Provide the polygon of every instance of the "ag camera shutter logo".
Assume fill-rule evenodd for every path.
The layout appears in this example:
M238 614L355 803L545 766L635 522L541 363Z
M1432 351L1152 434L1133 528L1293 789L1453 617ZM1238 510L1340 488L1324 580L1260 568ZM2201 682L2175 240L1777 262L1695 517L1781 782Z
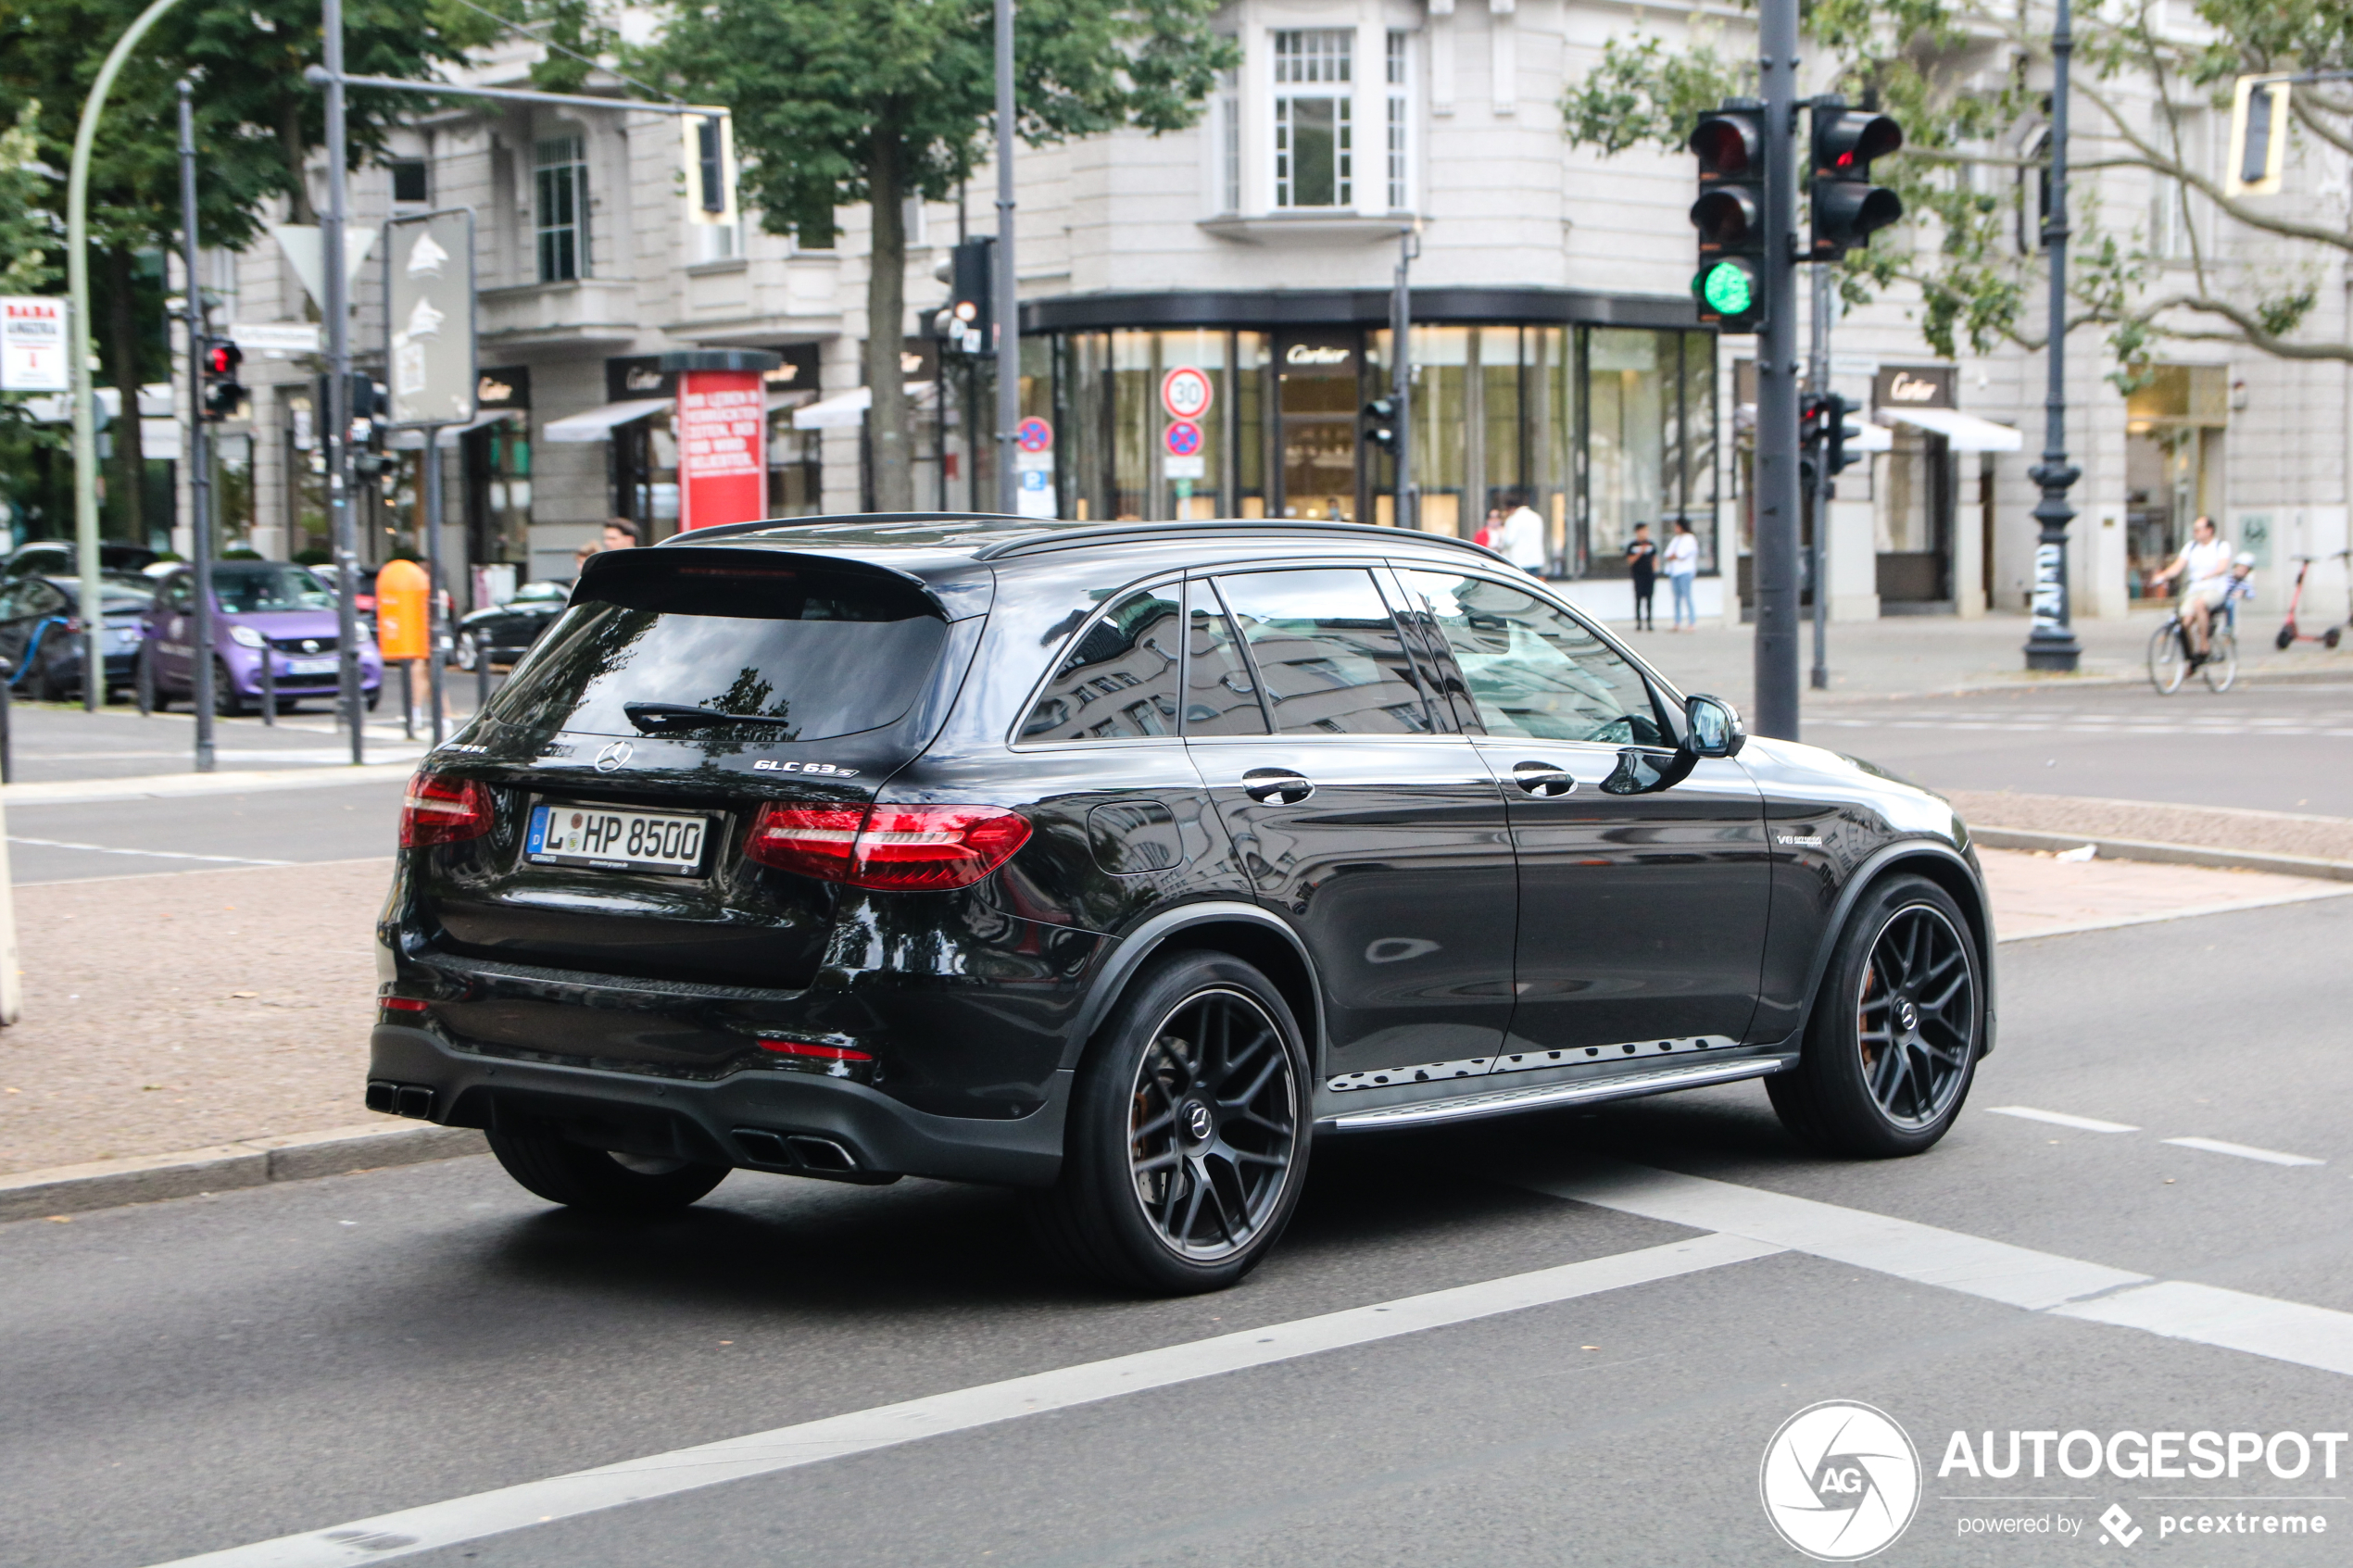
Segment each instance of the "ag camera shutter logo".
M1918 1454L1907 1436L1893 1419L1873 1407L1847 1401L1825 1401L1802 1410L1783 1424L1768 1445L1760 1469L1760 1496L1769 1522L1789 1545L1816 1561L1843 1562L1870 1557L1899 1539L1916 1514L1920 1494L1921 1470Z

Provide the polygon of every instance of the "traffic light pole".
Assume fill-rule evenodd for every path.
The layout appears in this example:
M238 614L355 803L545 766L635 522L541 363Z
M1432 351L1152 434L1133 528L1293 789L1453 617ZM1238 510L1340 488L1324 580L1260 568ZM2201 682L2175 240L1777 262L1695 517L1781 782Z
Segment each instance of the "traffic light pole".
M1799 407L1795 268L1795 164L1793 140L1798 40L1798 0L1759 0L1760 82L1764 103L1764 319L1757 335L1757 410L1755 470L1754 600L1755 612L1753 725L1757 734L1793 740L1799 738Z
M1396 407L1395 470L1395 521L1400 528L1418 528L1412 466L1410 266L1418 250L1418 233L1410 227L1401 231L1399 257L1395 270L1391 308L1392 394Z
M1830 470L1830 442L1826 439L1816 454L1810 535L1810 576L1813 659L1809 684L1812 690L1827 690L1830 683L1827 658L1828 552L1827 546L1828 503L1834 494L1835 477ZM1831 314L1835 295L1831 262L1818 262L1812 267L1811 360L1809 389L1818 395L1830 392L1831 374L1830 355ZM1829 419L1833 422L1843 418L1843 413L1833 410Z
M2036 555L2032 631L2024 648L2025 665L2030 671L2074 671L2080 664L2080 646L2071 630L2067 529L2075 514L2066 495L2080 471L2068 461L2065 447L2065 344L2067 311L2067 153L2070 74L2072 43L2070 0L2057 0L2053 40L2054 76L2049 148L2049 208L2044 230L2048 255L2046 435L2042 461L2029 475L2044 492L2032 512L2041 525Z
M191 697L195 724L195 771L201 773L215 771L212 608L212 559L209 446L205 390L207 335L198 270L198 224L191 82L184 77L177 83L180 191L182 214L185 327L189 393L188 449L191 546L195 582L193 650L202 650L190 659ZM103 690L103 663L97 682Z
M327 154L327 205L321 216L322 287L329 367L325 432L331 540L336 570L338 637L339 708L348 727L351 763L365 762L356 599L358 589L356 530L352 514L350 434L350 352L346 253L347 202L345 61L341 0L322 0L325 142Z
M994 0L996 157L998 166L997 235L992 279L995 299L995 449L999 510L1009 515L1019 510L1016 434L1021 422L1020 405L1021 337L1018 315L1018 285L1015 269L1015 198L1014 153L1017 127L1013 0Z

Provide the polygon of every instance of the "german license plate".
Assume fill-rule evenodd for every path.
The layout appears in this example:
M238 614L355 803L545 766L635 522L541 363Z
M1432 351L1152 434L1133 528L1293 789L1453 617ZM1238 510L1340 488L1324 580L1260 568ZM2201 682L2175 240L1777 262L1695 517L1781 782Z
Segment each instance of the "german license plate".
M310 675L333 672L337 669L338 661L334 657L322 658L285 659L282 667L286 673L292 675Z
M701 868L709 821L706 817L648 812L594 807L539 804L534 809L526 838L526 857L535 863L684 875L697 873Z

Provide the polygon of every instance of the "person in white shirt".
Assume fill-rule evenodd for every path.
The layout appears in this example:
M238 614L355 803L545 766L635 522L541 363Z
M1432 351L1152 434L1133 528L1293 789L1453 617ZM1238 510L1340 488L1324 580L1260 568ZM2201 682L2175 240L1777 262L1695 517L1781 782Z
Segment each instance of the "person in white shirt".
M1663 570L1668 580L1672 597L1672 631L1696 630L1693 587L1699 555L1697 541L1688 521L1680 519L1674 523L1675 533L1667 544L1663 558Z
M2183 583L2180 613L2192 633L2196 652L2202 657L2210 653L2210 630L2213 615L2221 608L2231 590L2232 548L2229 542L2221 538L2211 517L2200 516L2194 521L2193 537L2170 566L2151 575L2152 588L2181 576Z
M1543 575L1546 560L1543 521L1539 513L1529 505L1524 495L1516 497L1516 506L1504 520L1500 547L1504 555L1514 564L1540 576Z

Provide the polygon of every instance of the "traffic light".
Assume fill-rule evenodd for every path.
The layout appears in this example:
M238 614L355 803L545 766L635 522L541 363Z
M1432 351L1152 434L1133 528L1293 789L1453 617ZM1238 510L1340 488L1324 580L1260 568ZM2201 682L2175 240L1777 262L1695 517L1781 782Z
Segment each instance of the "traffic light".
M389 405L385 388L367 371L350 371L348 385L348 441L353 452L354 471L364 478L379 474L391 465L385 452L384 417ZM329 418L331 378L323 373L313 379L313 403L318 427L326 430Z
M1850 453L1845 449L1848 439L1861 437L1861 429L1846 422L1849 416L1860 411L1860 406L1834 392L1825 395L1823 423L1825 440L1824 472L1832 478L1861 459L1861 453Z
M2228 166L2225 172L2224 194L2227 197L2276 194L2281 189L2284 169L2290 82L2283 79L2242 76L2236 80Z
M1692 282L1701 321L1728 333L1754 333L1765 323L1767 239L1763 222L1765 207L1764 108L1753 100L1736 99L1702 116L1687 144L1699 161L1699 194L1689 214L1698 232L1699 269Z
M1375 446L1393 456L1398 448L1397 403L1395 397L1384 395L1374 398L1364 408L1365 437Z
M216 421L233 418L247 395L237 376L244 356L236 343L223 339L207 339L202 354L203 418Z
M993 327L993 236L980 236L959 243L952 250L949 269L950 300L935 318L935 332L949 350L975 357L989 356L995 352Z
M1869 234L1900 220L1905 209L1895 192L1870 183L1869 165L1875 158L1892 154L1904 144L1900 125L1887 115L1845 107L1842 102L1825 99L1813 105L1811 144L1811 257L1818 261L1836 260L1852 248L1869 244Z

